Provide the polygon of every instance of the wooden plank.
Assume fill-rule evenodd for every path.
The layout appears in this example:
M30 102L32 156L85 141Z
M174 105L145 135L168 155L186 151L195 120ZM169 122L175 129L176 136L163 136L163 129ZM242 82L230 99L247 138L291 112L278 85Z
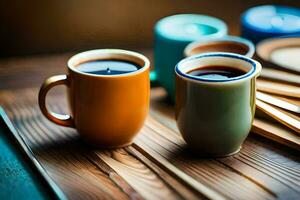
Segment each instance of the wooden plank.
M16 89L32 87L39 87L44 80L50 76L57 74L62 74L66 72L66 65L68 58L70 58L73 53L64 53L66 54L40 55L36 56L16 57L9 58L0 60L0 81L1 79L0 89Z
M300 135L300 123L299 119L297 119L298 117L291 114L288 114L278 108L272 106L257 99L256 101L256 105L257 109L258 109L265 113L270 117L274 119L278 122L288 127L293 130L299 135Z
M257 82L257 89L264 92L269 93L286 96L289 97L300 98L300 88L297 86L290 85L285 83L281 83L267 80L258 79Z
M60 127L55 126L45 121L40 121L37 119L44 119L40 115L36 113L37 109L32 109L27 105L20 105L14 104L14 109L9 112L17 115L12 117L13 120L20 132L24 135L37 157L48 172L51 177L56 181L70 199L81 199L101 196L105 199L128 199L128 196L119 189L109 175L103 173L80 152L77 145L77 141L71 134L77 134L73 131L65 135L65 131L61 131ZM39 128L44 122L48 123L44 130ZM59 142L56 143L52 135L61 136L56 138Z
M300 101L296 103L292 103L291 101L284 100L273 95L270 95L265 93L259 92L257 90L256 97L256 98L269 104L283 109L287 111L288 111L292 112L296 114L300 114L300 106L296 104L298 103L299 105Z
M141 149L136 145L132 147L139 156L131 151L124 150L135 159L147 166L162 183L179 198L188 196L195 197L195 194L188 183L178 181L178 177L172 177L172 172L159 165L155 156L158 155L174 167L181 170L187 175L191 177L204 186L206 186L222 196L229 198L246 198L250 196L259 199L277 198L288 199L296 199L299 195L299 173L300 166L299 153L280 145L274 144L269 141L253 135L247 138L240 153L232 157L217 159L200 158L192 154L187 153L182 140L173 136L179 136L173 116L173 106L166 102L164 90L158 88L152 90L151 115L154 122L160 124L153 130L152 125L146 127L142 139L137 138L146 145ZM93 160L86 154L79 151L76 142L76 132L69 129L59 127L52 124L40 115L35 98L38 90L28 90L20 90L0 92L0 105L5 101L11 118L15 119L15 124L26 137L28 142L40 153L39 157L52 177L70 197L77 199L99 197L106 199L116 198L125 199L135 196L139 192L112 168L106 168L108 162L99 159ZM4 69L0 77L1 82L0 88L22 88L30 86L38 87L42 80L50 75L64 72L67 55L58 55L49 57L13 58L0 62L0 70ZM49 102L61 102L62 98L55 95L49 97ZM179 190L174 189L171 184L182 186ZM61 107L53 106L53 109L62 110ZM6 70L12 65L14 70ZM157 188L152 188L155 193Z
M141 162L123 150L121 148L120 150L108 151L96 151L96 153L99 157L104 162L120 175L125 180L142 196L146 199L161 199L167 197L170 199L180 199L175 193L168 189L166 187L163 181L146 166Z
M291 162L290 160L284 161L284 164L282 164L279 162L275 161L274 167L269 165L263 166L265 165L259 163L257 164L255 159L251 157L253 154L262 156L266 160L273 160L261 155L261 151L255 151L255 148L249 147L249 143L245 143L241 152L241 153L235 156L227 158L221 159L216 159L223 162L221 163L228 167L233 171L252 181L263 188L272 195L283 198L284 197L297 197L299 194L298 182L295 186L293 179L284 180L287 177L282 177L277 175L283 173L276 169L278 165L289 171L289 169L295 170L295 174L292 175L295 180L299 180L299 162L295 167L290 167L283 165L285 164ZM192 165L191 160L186 161L187 165L191 166L198 171L198 168ZM163 143L164 148L170 149L172 148ZM174 157L178 158L178 155L174 156L168 154L168 157ZM249 160L245 165L245 157ZM280 189L284 190L280 193L276 192ZM232 159L234 159L235 165L232 165ZM176 165L180 165L179 164L172 160L172 163L176 163ZM248 195L252 194L248 191L247 193ZM235 176L230 175L231 179ZM242 195L242 192L239 192L239 195ZM173 149L169 151L177 151ZM202 169L204 165L200 165ZM164 135L167 132L163 131ZM153 147L153 144L148 145ZM161 153L162 149L158 152ZM215 178L218 180L221 178ZM261 164L263 167L261 169ZM229 173L226 174L229 176ZM247 149L251 149L247 151ZM279 157L277 153L276 155ZM259 198L258 196L255 197ZM154 156L157 157L157 155Z
M155 171L157 175L161 177L174 191L179 193L183 199L187 199L191 200L196 199L205 198L202 193L197 195L193 192L189 190L191 189L189 185L184 182L176 180L176 178L165 171L160 167L153 162L149 160L150 159L143 155L145 154L140 153L140 151L136 150L136 145L135 147L131 146L125 148L127 152L128 152L145 164L154 171Z
M296 174L292 175L295 180L299 180L300 169L299 158L299 152L292 152L286 153L280 150L285 148L281 146L279 150L277 144L262 142L260 145L259 140L253 140L250 136L245 143L240 153L232 157L217 160L222 162L227 167L259 185L271 194L281 198L296 197L299 195L299 188L297 183L295 187L292 179L285 179L286 177L277 176L283 172L277 170L277 165L280 166L289 173L289 169L295 170ZM151 111L160 123L172 130L174 135L178 135L178 131L175 123L173 119L174 114L171 109L160 112ZM153 99L152 104L152 109L159 109L160 105L156 104L164 104L163 97L157 98L157 101L154 100L156 95L161 96L164 92L159 89L156 93L152 92ZM253 154L261 156L265 160L275 162L271 165L267 164L262 170L261 164L257 163L255 159L251 159ZM250 162L245 163L245 155ZM279 188L283 192L278 193ZM164 136L167 131L163 131Z
M290 98L282 96L272 95L275 97L280 99L284 101L286 101L293 104L298 105L296 106L300 107L300 100L295 98Z
M300 84L300 75L289 72L284 71L272 68L268 68L264 67L262 70L261 75L258 77L265 79L267 79L275 81L297 85L299 86Z
M158 198L181 199L187 195L197 200L199 197L183 188L178 191L176 191L151 169L141 161L136 158L122 149L110 151L87 149L85 145L81 144L76 131L57 126L51 123L42 116L35 101L32 101L30 95L24 95L22 100L14 97L14 95L8 95L9 100L15 99L15 101L6 106L17 127L24 136L42 162L53 177L64 190L68 196L75 199L73 189L87 191L93 196L100 196L100 191L108 193L112 195L111 191L118 189L126 194L126 196L132 199L149 199ZM95 179L100 175L110 180L111 184L110 186L105 179ZM60 112L65 112L63 104L60 108L54 108ZM80 200L85 198L86 193L79 195ZM118 193L113 192L117 200L119 198ZM60 98L55 99L55 103L61 102ZM178 185L182 185L176 180L172 181ZM100 190L96 192L96 187L101 187L102 191ZM171 179L170 175L164 174L169 179ZM182 190L186 193L181 194ZM85 186L81 188L82 183Z
M149 118L146 128L144 128L136 143L136 144L159 162L170 168L169 166L175 167L175 169L171 169L175 175L176 174L175 170L179 169L191 177L204 185L217 191L221 195L226 198L245 198L249 195L260 199L263 198L272 198L272 195L252 182L226 168L215 160L213 159L202 158L193 153L189 152L186 148L181 138L177 136L171 130L160 124L155 120Z
M280 126L280 125L269 121L265 119L255 119L253 123L252 131L255 133L279 143L286 145L300 151L300 138L297 134L292 131L287 129L286 127Z
M176 177L176 179L180 180L190 187L193 190L203 195L207 198L212 199L225 199L225 196L222 195L215 191L211 188L190 176L186 173L175 166L169 161L162 156L157 152L147 148L145 144L141 143L137 140L138 141L134 143L137 145L137 149L143 154L148 157L160 166L174 177ZM159 150L161 149L156 149Z

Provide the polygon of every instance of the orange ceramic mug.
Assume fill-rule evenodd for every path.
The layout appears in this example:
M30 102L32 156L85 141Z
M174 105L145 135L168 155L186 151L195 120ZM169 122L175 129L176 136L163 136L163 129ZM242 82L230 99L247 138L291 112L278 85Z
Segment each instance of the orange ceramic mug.
M76 128L83 139L95 145L103 147L123 147L131 144L134 137L142 127L149 109L150 86L149 75L150 62L146 57L138 53L130 51L114 49L101 49L83 52L76 55L69 59L68 64L68 75L58 75L48 78L41 87L39 94L39 105L42 112L49 120L59 125ZM140 66L138 70L124 74L112 75L98 75L82 72L75 67L82 63L95 60L107 60L109 59L122 60L132 62ZM68 100L72 116L56 114L47 109L45 101L48 90L57 85L66 85L68 89Z

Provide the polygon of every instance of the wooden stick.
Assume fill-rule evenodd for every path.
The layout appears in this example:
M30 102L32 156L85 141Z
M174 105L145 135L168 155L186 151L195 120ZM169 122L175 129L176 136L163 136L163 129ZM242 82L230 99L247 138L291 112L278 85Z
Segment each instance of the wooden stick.
M259 109L273 118L284 125L285 125L292 129L298 133L300 133L300 121L299 121L288 115L269 105L259 100L256 100L256 105L258 109Z
M165 170L174 177L175 177L180 180L189 185L193 190L198 192L199 194L203 195L209 199L227 199L215 191L199 182L181 170L176 167L167 160L161 157L154 157L137 144L133 144L134 147L140 152L144 155L149 158L159 166Z
M258 134L269 139L284 145L288 146L297 150L300 151L300 137L291 131L278 124L275 124L266 120L260 119L255 119L253 123L252 129L251 131L256 134Z
M137 150L132 146L129 146L125 148L127 152L128 152L146 165L153 171L171 188L172 188L174 193L178 193L183 199L195 200L201 198L199 197L204 198L203 194L196 193L191 191L188 185L186 187L185 182L181 182L181 180L176 180L176 178L170 175L159 167L153 162Z
M292 112L299 113L300 115L300 106L294 104L289 102L282 99L277 98L271 95L265 94L267 93L257 92L256 94L256 98L267 103L271 104L276 106L287 110Z
M264 80L258 79L257 82L257 89L264 92L271 93L279 95L287 96L296 98L300 98L300 87L294 86L292 85L275 82Z
M91 162L97 166L101 171L105 172L112 181L120 188L121 188L124 193L125 193L132 199L138 200L143 199L141 195L134 190L125 180L108 165L99 157L97 155L95 152L87 152L85 155L89 160Z
M287 102L291 103L300 107L300 99L294 98L283 96L276 95L274 94L269 94L277 98Z
M140 162L135 158L131 156L122 149L117 149L108 151L98 150L94 152L103 162L117 173L123 179L137 192L145 199L161 199L167 195L170 199L178 199L177 194L171 191L170 188L166 189L166 186L160 178L156 175L151 172L149 168L148 168L141 162ZM131 199L136 199L136 196L129 195ZM152 191L151 189L156 187L158 191Z
M290 83L288 84L300 85L300 75L299 75L284 71L270 68L263 68L261 73L260 78L273 80L283 82Z

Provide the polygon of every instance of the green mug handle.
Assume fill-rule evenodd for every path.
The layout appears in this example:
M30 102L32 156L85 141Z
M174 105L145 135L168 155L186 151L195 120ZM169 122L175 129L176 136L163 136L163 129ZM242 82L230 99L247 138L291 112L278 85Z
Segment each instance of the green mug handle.
M155 71L156 70L152 70L151 72L150 70L150 79L151 87L155 87L159 86L159 84L157 80L157 75Z

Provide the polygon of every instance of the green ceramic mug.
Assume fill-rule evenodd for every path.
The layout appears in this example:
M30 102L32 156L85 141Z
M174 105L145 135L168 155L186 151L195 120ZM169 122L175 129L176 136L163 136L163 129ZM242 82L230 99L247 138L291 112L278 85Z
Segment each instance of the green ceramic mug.
M184 59L176 65L175 69L176 75L176 117L177 125L184 139L191 148L196 150L202 154L216 156L227 156L237 153L240 149L243 142L250 131L255 112L255 98L256 86L255 88L256 79L261 70L261 64L250 58L237 54L229 53L216 52L200 54ZM234 68L242 71L243 75L225 79L215 79L192 75L187 72L204 67L211 67L217 65L226 66Z

